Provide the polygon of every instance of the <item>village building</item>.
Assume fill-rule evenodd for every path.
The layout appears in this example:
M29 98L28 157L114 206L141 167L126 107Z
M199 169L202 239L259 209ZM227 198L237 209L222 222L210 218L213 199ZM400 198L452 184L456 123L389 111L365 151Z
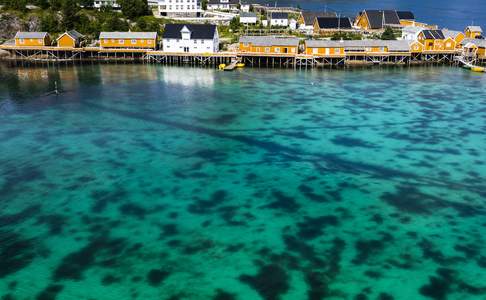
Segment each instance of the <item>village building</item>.
M239 0L209 0L207 4L207 9L210 10L235 11L239 11Z
M24 47L50 46L51 44L51 38L47 32L17 32L14 39L15 39L15 46Z
M241 36L239 42L239 48L240 52L247 52L265 54L290 54L294 55L298 53L298 51L300 40L299 38L291 37L286 37L262 36Z
M444 36L446 39L450 37L451 38L455 41L456 45L456 49L457 48L461 47L461 44L464 39L465 39L465 35L463 32L452 30L446 29L442 29L442 34L443 32Z
M307 55L320 56L344 56L349 53L378 54L388 54L392 53L399 54L406 54L410 52L410 41L402 40L347 40L341 41L319 40L305 40L305 52Z
M440 30L428 30L428 29L420 32L417 40L424 46L423 49L425 51L454 51L456 48L456 43L454 39L450 37L445 37L444 33Z
M201 14L200 0L159 0L158 3L157 10L159 16L174 17L197 17Z
M120 7L116 0L95 0L93 3L93 7L99 9L103 7L111 7L117 9L121 8Z
M288 13L280 12L272 12L269 14L270 26L287 27L288 27L289 23L289 17Z
M381 31L387 27L396 28L400 28L404 26L409 26L408 22L414 23L415 19L413 13L408 11L382 10L364 10L358 14L354 25L359 28L363 30L370 31Z
M479 26L468 26L467 28L466 26L465 33L466 37L470 39L474 39L482 37L482 32L483 34L482 28Z
M136 49L156 49L157 45L157 32L101 32L99 37L100 43L100 48L113 48Z
M334 34L338 32L354 32L355 30L352 25L350 18L344 17L316 17L314 23L314 28L313 33L316 35L322 35L329 36Z
M204 53L213 53L219 51L219 35L216 25L202 24L166 24L163 36L163 51L168 52Z
M64 33L60 35L57 39L57 45L58 47L67 48L76 48L80 47L82 42L85 36L75 30L71 30Z
M484 39L471 39L467 38L462 41L464 55L478 59L482 60L486 60L486 40Z
M314 29L314 22L317 17L337 17L337 14L334 12L322 12L302 11L297 21L299 29L308 33L312 33Z
M257 16L255 13L251 12L240 12L240 23L247 25L254 24L258 23L257 22Z
M251 10L251 3L247 1L243 0L241 1L240 2L240 10L243 12L250 12Z
M418 36L424 29L423 27L411 26L407 26L402 29L402 34L401 39L405 40L414 41L418 40Z

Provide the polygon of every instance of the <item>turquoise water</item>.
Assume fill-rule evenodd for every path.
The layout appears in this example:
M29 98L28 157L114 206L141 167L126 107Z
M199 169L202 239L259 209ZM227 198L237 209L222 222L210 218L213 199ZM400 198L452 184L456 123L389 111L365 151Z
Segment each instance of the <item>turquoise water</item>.
M30 68L0 66L0 299L428 299L486 299L486 76L457 68L437 67L299 71L246 69L234 72L220 72L212 69L167 67L155 65L89 65ZM58 96L44 94L53 89L55 80L64 92Z

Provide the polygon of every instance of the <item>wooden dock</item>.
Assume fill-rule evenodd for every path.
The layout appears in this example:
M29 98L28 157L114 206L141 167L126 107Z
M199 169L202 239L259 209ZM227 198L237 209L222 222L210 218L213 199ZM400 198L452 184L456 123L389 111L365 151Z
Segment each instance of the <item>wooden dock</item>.
M353 51L338 55L313 55L286 53L225 52L207 53L166 52L148 49L131 49L90 47L78 48L38 47L18 47L11 45L0 45L0 49L9 52L11 60L56 62L67 61L138 61L146 63L157 63L171 65L194 65L214 67L224 64L230 69L236 68L235 62L240 62L250 67L293 68L313 68L330 66L363 65L404 65L427 64L459 64L453 58L461 54L461 50L453 51L429 51L420 53L406 52L365 52ZM486 60L479 60L478 64L486 63Z

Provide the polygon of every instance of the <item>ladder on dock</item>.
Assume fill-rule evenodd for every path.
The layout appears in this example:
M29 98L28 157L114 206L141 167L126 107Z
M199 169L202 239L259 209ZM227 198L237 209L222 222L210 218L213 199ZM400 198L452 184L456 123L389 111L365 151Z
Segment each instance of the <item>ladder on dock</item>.
M224 71L232 71L237 67L238 61L239 60L233 60L229 65L224 68Z

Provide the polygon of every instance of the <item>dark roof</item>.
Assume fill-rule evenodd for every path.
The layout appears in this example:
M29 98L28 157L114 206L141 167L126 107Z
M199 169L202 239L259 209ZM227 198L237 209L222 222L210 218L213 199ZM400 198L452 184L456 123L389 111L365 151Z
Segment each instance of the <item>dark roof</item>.
M84 35L80 33L75 30L71 30L65 33L67 34L71 37L76 40L80 39L84 37Z
M398 18L401 20L415 20L415 16L414 16L413 12L409 11L397 11Z
M307 25L313 25L315 18L320 17L335 17L338 15L334 12L318 12L304 11L301 13L304 20L304 24Z
M400 25L400 20L396 11L392 10L367 10L363 11L365 12L368 18L371 30L372 29L379 29L383 28L383 25Z
M239 4L239 0L229 0L225 2L223 2L220 0L208 0L208 4L224 4L235 5Z
M280 12L272 12L270 15L270 19L288 19L288 13Z
M163 36L163 38L176 39L182 39L181 30L186 26L191 33L191 39L213 39L216 31L216 25L204 24L166 24Z
M442 31L440 30L424 30L421 32L423 32L425 39L445 39L445 37Z
M320 29L352 29L352 27L350 19L346 17L339 17L341 18L335 17L318 17L317 20Z

